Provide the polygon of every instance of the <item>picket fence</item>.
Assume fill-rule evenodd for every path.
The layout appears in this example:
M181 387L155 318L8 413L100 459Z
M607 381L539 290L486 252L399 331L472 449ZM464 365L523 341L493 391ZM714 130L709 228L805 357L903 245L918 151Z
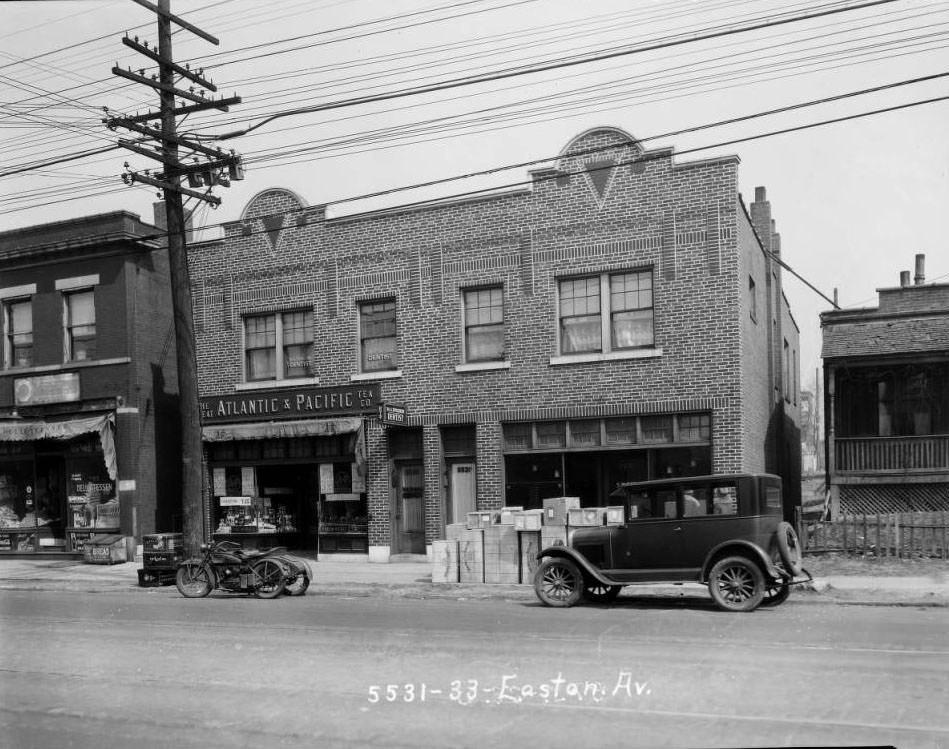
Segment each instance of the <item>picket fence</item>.
M813 553L830 552L844 552L879 558L889 557L902 559L925 558L949 559L949 512L914 512L908 513L869 514L843 516L832 520L807 520L798 515L798 533L804 551Z

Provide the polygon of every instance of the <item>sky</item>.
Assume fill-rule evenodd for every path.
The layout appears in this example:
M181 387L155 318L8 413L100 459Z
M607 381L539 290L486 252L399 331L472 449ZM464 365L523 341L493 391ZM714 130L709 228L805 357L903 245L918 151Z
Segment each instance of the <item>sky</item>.
M766 187L786 264L807 283L785 272L785 292L801 334L801 383L811 389L820 363L819 313L830 309L835 291L841 308L876 306L876 289L897 286L901 270L913 271L915 254L926 254L926 281L949 283L949 254L943 227L949 204L949 100L908 105L949 96L949 0L438 0L171 0L172 11L220 40L216 46L183 29L174 34L174 57L212 80L221 96L240 95L243 101L228 112L196 113L179 121L179 132L243 154L246 179L214 190L223 202L219 208L197 207L194 222L210 237L221 222L236 220L252 196L269 187L289 187L309 205L328 204L329 217L524 181L527 165L413 191L399 188L530 162L549 163L574 136L597 125L622 128L651 148L674 147L679 161L738 154L740 191L749 205L758 186ZM112 66L155 72L154 64L121 42L126 32L152 44L157 41L155 15L131 0L50 0L0 4L0 231L122 209L152 220L155 188L122 184L125 162L134 170L154 169L158 163L121 149L92 154L129 134L106 129L102 117L155 110L158 99L151 89L112 75ZM471 79L502 71L555 65L559 67L491 81ZM417 89L448 82L464 83L425 93ZM225 140L214 138L253 127L253 131ZM391 189L383 198L351 200ZM351 100L384 95L384 100L355 103ZM842 96L885 85L886 90ZM323 111L292 112L318 105Z

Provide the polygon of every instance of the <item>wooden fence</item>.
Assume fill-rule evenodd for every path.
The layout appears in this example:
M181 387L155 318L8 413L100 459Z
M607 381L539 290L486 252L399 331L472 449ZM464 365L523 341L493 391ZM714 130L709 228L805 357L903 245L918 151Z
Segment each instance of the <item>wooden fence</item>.
M844 552L879 558L898 558L902 559L923 558L949 559L949 512L914 512L910 513L869 514L845 516L832 520L805 520L799 514L798 533L804 551L813 553L828 552Z

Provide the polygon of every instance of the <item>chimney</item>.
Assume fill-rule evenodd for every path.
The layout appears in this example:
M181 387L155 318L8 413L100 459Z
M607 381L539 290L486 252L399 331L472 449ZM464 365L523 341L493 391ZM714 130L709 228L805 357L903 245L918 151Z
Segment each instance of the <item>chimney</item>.
M907 269L907 271L900 271L900 286L903 288L910 286L910 273Z
M925 254L915 254L915 272L914 283L917 285L921 285L925 283L925 275L924 271L925 261Z
M167 228L166 211L164 201L157 201L153 203L153 224L164 232ZM194 211L186 212L185 223L186 243L191 243L194 237L193 226L193 215ZM161 247L167 247L167 239L163 237L159 240Z

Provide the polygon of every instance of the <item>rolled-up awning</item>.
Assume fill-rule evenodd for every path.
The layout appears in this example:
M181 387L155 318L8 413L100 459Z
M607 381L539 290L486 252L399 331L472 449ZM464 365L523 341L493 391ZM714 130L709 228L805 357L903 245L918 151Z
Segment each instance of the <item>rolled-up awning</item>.
M346 418L315 419L295 421L279 421L203 426L202 437L204 441L212 442L244 440L310 437L325 437L359 432L362 425L362 419L358 417L344 417Z
M115 421L114 413L105 415L76 418L58 421L30 420L26 419L0 423L0 441L33 441L47 439L67 440L92 432L98 432L103 451L104 459L110 479L115 480L117 475L116 455L113 432Z

